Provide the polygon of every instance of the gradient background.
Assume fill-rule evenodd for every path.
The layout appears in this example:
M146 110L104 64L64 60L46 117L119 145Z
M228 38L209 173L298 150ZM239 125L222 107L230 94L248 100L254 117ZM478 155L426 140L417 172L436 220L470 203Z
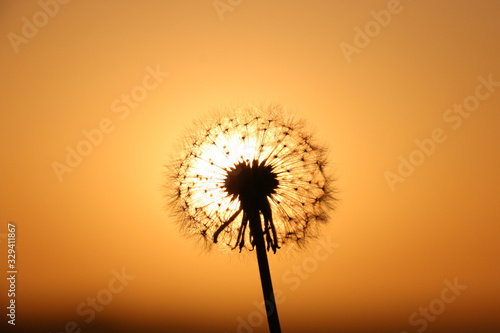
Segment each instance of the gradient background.
M374 20L369 12L386 9L388 1L242 1L220 19L211 1L72 1L59 7L59 12L15 53L7 35L10 31L20 35L24 17L31 18L42 9L37 1L9 1L0 3L1 105L0 131L1 269L5 273L7 221L16 222L18 259L17 322L14 332L63 332L67 321L75 321L83 332L237 332L239 317L248 318L262 298L256 260L249 255L205 253L193 242L182 237L165 208L161 188L165 181L163 171L177 140L192 120L215 108L277 101L307 120L330 148L329 160L336 173L340 202L323 236L341 245L293 290L283 277L314 254L315 242L308 250L270 258L274 286L287 298L279 310L283 332L416 332L421 326L410 325L408 316L440 296L446 278L469 287L428 326L425 332L497 332L500 328L499 240L500 98L500 87L456 130L443 120L444 111L474 92L480 75L500 81L500 4L495 1L401 1L402 11L348 63L339 46L342 41L353 45L354 29ZM81 130L96 128L103 117L111 119L116 128L60 183L52 168L53 161L64 162L67 145L74 148L84 137ZM386 171L396 172L400 155L407 157L416 147L414 140L429 138L434 127L442 128L448 137L393 193L383 176ZM112 102L142 82L148 65L171 74L122 120L111 109ZM136 276L88 325L76 311L78 305L107 287L114 269ZM1 279L2 327L6 326L7 283ZM267 332L267 322L252 331Z

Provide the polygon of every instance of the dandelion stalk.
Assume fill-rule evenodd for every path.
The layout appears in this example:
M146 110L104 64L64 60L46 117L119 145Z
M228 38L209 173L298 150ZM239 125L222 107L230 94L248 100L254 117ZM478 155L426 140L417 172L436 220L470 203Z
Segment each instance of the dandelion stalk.
M193 132L186 136L177 159L170 165L169 172L168 196L182 227L187 235L201 236L207 246L227 247L241 251L256 249L263 293L267 309L268 321L271 332L280 332L280 326L270 273L267 254L271 249L274 253L283 246L300 245L308 238L315 235L318 225L326 222L332 196L331 182L325 171L326 159L324 149L317 145L303 124L286 115L280 106L270 106L262 109L247 108L220 115L211 120L200 121Z
M275 227L272 223L272 216L268 198L272 194L274 194L279 183L276 178L276 174L264 163L259 164L258 160L254 160L250 163L240 163L232 170L228 172L224 182L226 191L239 199L243 212L243 225L249 224L251 245L256 248L257 256L262 288L263 292L270 331L273 333L281 332L268 261L264 235L266 235L268 248L272 248L274 253L278 247L276 237ZM243 230L239 244L240 250L244 245L244 228L239 230ZM262 228L261 214L263 215L265 224L265 234ZM226 228L223 224L222 228Z
M260 223L260 217L258 214L254 214L250 220L250 227L255 238L255 243L257 255L263 293L270 332L274 333L277 332L281 332L281 330L273 288L265 245L262 229Z

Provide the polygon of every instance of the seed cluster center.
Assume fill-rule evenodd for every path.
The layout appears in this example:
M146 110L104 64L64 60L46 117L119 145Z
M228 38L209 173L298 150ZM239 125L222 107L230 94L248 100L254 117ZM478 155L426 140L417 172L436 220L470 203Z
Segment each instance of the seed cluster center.
M273 194L277 188L279 183L277 179L277 175L273 172L273 168L269 165L265 165L265 162L259 163L256 159L251 162L240 162L227 171L227 175L224 181L224 186L227 193L235 198L239 198L242 203L248 200L261 200Z

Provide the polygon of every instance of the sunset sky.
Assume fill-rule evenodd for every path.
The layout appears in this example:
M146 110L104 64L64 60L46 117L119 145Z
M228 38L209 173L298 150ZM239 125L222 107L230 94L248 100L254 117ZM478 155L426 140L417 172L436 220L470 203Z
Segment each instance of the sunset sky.
M167 208L164 195L165 169L187 127L211 111L238 106L278 103L308 122L316 137L329 148L328 161L336 179L338 205L320 239L312 240L305 249L268 255L283 332L498 332L500 328L500 240L500 180L500 3L495 1L431 1L419 0L305 1L289 0L103 1L9 0L0 2L1 175L0 245L2 277L7 275L7 222L16 224L16 327L7 324L8 284L4 277L0 285L2 326L18 332L267 332L255 253L206 251L193 240L183 236Z

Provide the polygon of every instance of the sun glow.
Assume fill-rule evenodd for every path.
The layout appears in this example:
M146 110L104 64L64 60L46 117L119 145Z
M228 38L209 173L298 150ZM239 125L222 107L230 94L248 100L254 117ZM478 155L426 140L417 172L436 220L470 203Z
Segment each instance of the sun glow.
M200 153L199 157L193 164L192 169L197 171L195 175L199 180L196 186L201 190L194 192L193 200L200 206L207 207L207 209L216 213L219 208L224 205L232 205L233 203L227 202L228 194L223 185L228 171L240 162L248 162L257 158L256 142L254 138L247 137L241 140L242 133L234 133L230 137L221 132L219 133L213 133L212 144L204 146ZM239 208L239 202L234 208Z

